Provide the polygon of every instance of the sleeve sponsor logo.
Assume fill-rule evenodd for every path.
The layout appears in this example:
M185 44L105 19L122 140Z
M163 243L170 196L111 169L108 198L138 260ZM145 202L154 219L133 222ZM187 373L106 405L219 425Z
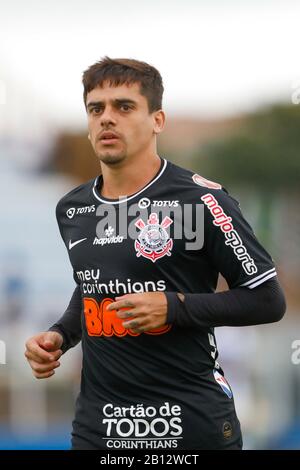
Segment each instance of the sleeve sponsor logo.
M173 201L167 200L154 200L151 202L149 198L144 197L138 201L138 207L141 209L147 208L151 205L153 207L178 207L179 205L179 200L171 200Z
M212 189L222 189L222 186L218 183L208 180L205 178L197 174L195 174L192 176L193 182L200 186L205 187Z
M66 212L67 217L70 219L72 219L76 213L76 215L79 215L92 213L96 211L95 205L90 205L92 206L87 206L75 208L73 207L69 208Z
M75 214L76 210L75 208L69 208L66 212L67 217L70 219L72 219Z
M239 235L233 226L232 222L232 218L227 216L224 212L222 208L214 197L211 193L207 193L200 198L208 208L214 219L213 224L218 227L224 233L225 237L225 244L231 247L234 253L238 260L242 262L242 266L247 275L251 275L257 272L258 270L253 259L250 256Z

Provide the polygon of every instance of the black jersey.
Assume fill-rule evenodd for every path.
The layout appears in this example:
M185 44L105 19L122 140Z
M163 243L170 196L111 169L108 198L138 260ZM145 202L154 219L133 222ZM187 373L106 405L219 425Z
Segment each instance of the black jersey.
M155 330L139 333L126 329L114 311L108 311L107 306L119 295L152 291L192 293L214 293L219 273L225 277L230 288L242 286L253 288L276 275L272 259L259 243L249 225L242 216L238 202L221 186L161 158L161 169L148 185L133 195L115 200L104 199L100 193L102 177L77 187L60 200L57 206L57 220L73 269L75 282L80 286L82 298L82 341L83 357L81 390L77 401L75 418L73 424L73 449L214 449L240 446L241 439L240 426L236 415L232 391L217 360L218 354L213 328L181 328L171 323Z

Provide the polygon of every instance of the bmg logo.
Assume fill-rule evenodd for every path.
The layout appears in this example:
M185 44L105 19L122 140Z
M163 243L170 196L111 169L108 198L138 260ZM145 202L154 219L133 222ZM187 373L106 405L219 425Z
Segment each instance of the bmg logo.
M6 345L4 341L0 340L0 365L6 364Z

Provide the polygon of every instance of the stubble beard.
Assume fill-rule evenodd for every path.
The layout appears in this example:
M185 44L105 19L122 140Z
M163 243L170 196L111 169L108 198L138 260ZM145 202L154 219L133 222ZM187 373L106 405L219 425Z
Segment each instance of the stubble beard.
M104 152L98 152L97 155L99 161L107 165L114 165L119 163L123 161L126 157L126 153L124 152L116 154L115 154L111 152L108 151Z
M99 141L97 139L96 141L93 145L93 148L96 155L99 161L99 163L103 163L107 165L115 165L122 162L127 157L126 146L122 144L121 148L117 149L114 146L106 148L99 145Z

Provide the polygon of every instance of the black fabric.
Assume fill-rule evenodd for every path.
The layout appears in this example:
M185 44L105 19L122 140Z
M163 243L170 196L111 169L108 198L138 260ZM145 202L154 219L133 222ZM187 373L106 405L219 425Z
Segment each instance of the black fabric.
M81 319L81 315L82 301L80 287L78 284L75 288L68 306L61 318L53 325L49 329L48 331L56 331L63 336L63 344L61 349L64 353L69 349L77 345L81 340L82 334Z
M227 324L240 324L248 316L248 300L253 304L250 324L255 323L254 304L261 313L259 323L265 323L267 317L272 321L265 298L270 300L276 292L265 294L259 299L260 286L277 276L272 258L260 244L253 231L242 215L238 202L220 186L164 160L158 173L151 182L135 195L115 201L102 198L95 181L90 181L74 189L59 201L56 212L59 229L71 263L77 288L65 313L53 327L64 335L64 351L82 339L83 355L81 389L77 402L72 436L72 448L119 449L214 449L240 445L241 433L239 421L236 415L233 394L218 360L217 346L213 326ZM126 328L115 311L108 311L107 307L117 296L152 291L168 293L170 323L159 329L138 333ZM231 290L223 295L215 294L219 272L224 276ZM135 236L123 236L124 225L137 228ZM186 302L181 306L175 292L183 292ZM204 232L204 243L194 244L200 240ZM177 237L176 229L182 228L181 234Z
M168 308L167 323L176 325L180 327L198 327L245 326L276 322L282 319L286 309L285 296L277 278L273 278L252 290L245 287L233 289L228 291L210 294L185 294L183 303L178 297L176 292L165 292L168 302ZM64 339L62 348L63 352L77 345L82 336L81 317L82 304L80 287L76 286L69 304L63 315L49 330L61 333Z
M254 289L249 289L246 287L242 287L223 292L208 294L184 294L184 301L180 300L176 292L166 292L168 303L168 311L167 322L172 323L180 327L198 327L245 326L276 322L282 319L286 309L285 297L282 289L276 278L272 278Z

